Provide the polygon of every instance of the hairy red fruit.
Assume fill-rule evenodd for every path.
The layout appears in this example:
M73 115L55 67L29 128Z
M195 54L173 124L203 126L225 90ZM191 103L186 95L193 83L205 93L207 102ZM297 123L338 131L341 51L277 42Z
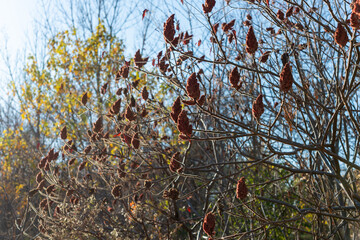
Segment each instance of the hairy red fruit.
M216 221L215 216L212 212L208 212L210 213L207 213L204 219L203 225L203 229L206 234L210 236L213 236L215 233L215 225Z
M200 106L204 105L206 99L205 95L202 95L198 101L198 103Z
M196 73L192 73L188 79L187 82L186 88L188 96L196 100L200 97L200 86L198 82L197 81Z
M245 178L243 177L241 177L238 182L237 184L236 191L236 197L241 200L245 199L247 197L248 191L245 181Z
M286 93L287 92L292 88L293 80L294 82L293 78L290 63L286 63L281 73L280 74L280 90Z
M170 161L170 163L169 167L170 171L175 172L173 173L181 172L182 170L181 164L179 160L180 152L176 152L172 157Z
M349 40L347 33L344 27L339 23L338 24L338 25L334 35L335 42L343 48L347 43Z
M170 115L172 119L175 123L177 123L178 117L180 113L182 110L180 99L180 97L176 97L178 98L176 99L172 106Z
M109 113L113 115L114 115L118 114L120 110L121 100L122 99L118 99L112 106L110 109Z
M236 67L235 66L231 72L230 71L229 79L231 86L236 89L239 89L240 75L238 71L238 68Z
M164 28L163 32L165 41L167 43L171 43L174 39L175 31L174 22L174 18L175 14L174 14L170 16L164 24Z
M142 58L141 53L140 55L140 50L138 50L135 55L134 59L135 65L136 66L140 68L144 66L147 62L149 58L148 57L146 58Z
M93 130L95 133L99 133L101 131L103 127L102 117L99 117L95 123L93 125Z
M219 23L217 23L213 25L213 30L216 35L219 25Z
M216 3L216 1L214 0L205 0L205 4L202 4L203 10L205 14L208 13L210 13L215 5Z
M182 110L178 117L177 126L179 132L189 137L191 137L192 131L192 125L189 124L189 119L188 119L186 110Z
M250 54L254 54L256 51L258 47L258 43L252 26L251 25L246 36L246 52Z

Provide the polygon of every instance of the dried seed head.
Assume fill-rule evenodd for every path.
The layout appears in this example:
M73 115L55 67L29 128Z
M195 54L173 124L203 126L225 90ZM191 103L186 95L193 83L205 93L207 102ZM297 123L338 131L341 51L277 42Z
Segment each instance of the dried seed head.
M142 98L146 101L148 98L149 94L147 90L146 86L144 86L141 93Z
M42 174L40 171L36 176L36 182L39 183L43 180Z
M238 68L236 67L235 66L231 72L230 71L229 79L230 83L233 88L237 89L239 88L240 76L239 71L238 73Z
M187 82L186 88L188 96L196 100L200 97L200 86L198 82L197 81L196 73L192 73L188 79Z
M167 43L171 43L174 39L175 31L174 22L174 18L175 14L174 14L170 16L164 24L164 28L163 32L165 41Z
M205 14L208 13L210 13L215 5L216 3L216 1L214 0L205 0L205 4L202 4L203 10Z
M178 199L179 193L179 191L175 188L170 188L169 190L165 190L163 194L163 197L168 199L172 199L174 200Z
M271 51L267 51L263 53L263 54L259 59L260 62L265 63L268 59L268 58L270 55Z
M78 171L80 171L84 169L85 167L87 162L85 161L83 161L83 162L79 164Z
M294 7L292 6L289 8L288 9L286 12L285 17L287 18L292 16L293 15Z
M132 138L131 142L132 146L136 149L139 149L140 143L138 133L135 133L133 137Z
M216 35L219 25L219 23L217 23L213 25L213 30Z
M191 137L192 131L192 125L189 124L189 119L188 119L186 110L182 110L178 117L177 126L179 132L189 137Z
M169 167L170 171L174 172L175 173L180 172L184 169L182 169L181 164L179 160L180 152L177 152L172 156Z
M126 109L125 114L126 119L129 119L127 120L132 121L136 119L136 117L132 110L131 111L131 107L129 105Z
M246 52L250 54L254 54L256 51L258 47L258 43L252 26L251 25L246 36Z
M75 163L76 158L73 158L68 161L68 165L71 166Z
M67 137L67 129L65 125L61 130L60 135L62 140L65 140Z
M152 187L152 182L150 180L146 180L144 183L144 186L146 189L150 189L151 185Z
M355 29L359 29L360 27L360 14L353 12L350 17L350 26Z
M186 31L183 38L183 44L186 45L189 43L193 36L194 35L189 35L187 31Z
M130 147L132 139L128 134L122 133L120 136L122 141L128 145Z
M200 106L204 105L206 99L205 95L202 95L198 101L198 103Z
M88 100L88 96L87 92L85 92L82 97L81 99L81 103L84 105L86 105L86 104Z
M228 23L223 24L222 26L222 30L226 33L232 29L235 23L235 19L234 19Z
M347 33L344 27L339 23L338 24L338 25L334 35L335 42L343 48L347 43L349 40Z
M123 78L128 78L129 72L129 66L128 62L125 62L125 63L120 69L118 73L119 77L120 76ZM117 75L116 79L118 82L119 78Z
M98 133L102 131L103 125L103 120L101 116L100 116L97 120L93 125L93 131L96 133Z
M105 94L107 91L108 85L109 83L108 82L104 84L101 88L101 94Z
M294 82L293 78L290 63L286 63L281 73L280 74L280 90L286 93L287 92L292 88L293 80Z
M278 10L277 14L277 18L282 21L286 18L284 18L284 13L280 10Z
M207 213L204 219L203 225L203 229L206 234L210 236L213 236L215 233L215 225L216 221L215 216L212 212L208 212L210 213Z
M117 185L113 187L112 192L111 192L114 198L121 196L121 187L122 189L121 185Z
M264 112L264 106L262 98L263 98L263 95L260 94L253 103L252 109L252 113L255 119L259 120L261 116Z
M237 184L236 193L236 197L241 200L245 199L247 197L248 191L245 181L245 178L243 177L241 177Z
M118 114L120 110L121 100L122 99L118 99L112 106L110 109L110 114L114 115Z
M92 147L90 144L89 146L88 146L84 149L84 153L87 154L91 151Z
M174 122L177 123L178 117L182 109L180 99L180 97L177 97L177 98L173 104L171 110L172 110L170 114L171 117Z
M140 52L140 50L138 50L135 55L134 59L135 65L136 66L140 68L144 66L147 63L148 59L149 58L142 58Z

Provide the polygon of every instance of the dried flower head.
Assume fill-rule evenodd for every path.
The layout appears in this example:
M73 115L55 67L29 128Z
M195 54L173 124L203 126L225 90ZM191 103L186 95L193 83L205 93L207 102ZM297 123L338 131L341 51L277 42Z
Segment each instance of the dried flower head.
M236 197L241 200L245 199L247 197L248 191L245 181L245 178L243 177L241 177L237 184L236 193Z
M176 97L178 98L176 99L172 106L170 115L172 119L175 123L177 123L178 117L180 113L182 110L180 99L180 97Z
M188 119L186 110L182 110L178 117L177 126L179 132L189 137L191 137L192 131L192 125L189 124L189 119Z
M87 92L85 92L82 97L81 100L82 104L85 105L86 105L86 104L88 100L88 96Z
M83 161L83 162L79 164L78 171L80 171L84 169L85 167L87 162L85 161Z
M212 212L208 212L210 213L207 213L204 219L203 225L203 229L206 234L210 236L213 236L215 233L215 225L216 221L215 216Z
M230 71L229 79L230 83L233 88L237 89L239 88L240 76L239 71L238 73L238 68L236 67L235 66L231 72Z
M214 0L205 0L205 4L202 4L203 10L205 14L208 13L210 13L215 5L216 3L216 1Z
M263 96L264 95L260 94L253 103L252 109L252 113L255 119L259 120L261 116L264 112Z
M111 114L115 115L119 113L120 109L121 101L121 99L118 99L112 106L110 109L109 113L110 111L110 115Z
M219 23L215 23L213 26L213 30L216 35L219 25Z
M101 88L101 94L105 94L107 91L108 85L109 83L108 82L104 84Z
M129 72L129 62L124 61L126 62L125 63L121 68L118 73L122 78L128 78ZM116 78L118 82L118 80L120 79Z
M140 55L140 50L137 50L137 53L136 51L134 59L135 65L136 66L139 68L143 67L147 62L149 58L148 57L146 58L142 58L141 53Z
M150 189L151 185L152 187L152 182L149 180L145 180L144 182L144 186L146 189Z
M165 41L167 43L171 43L174 39L175 31L174 22L174 18L175 14L174 14L170 16L164 24L164 28L163 32Z
M286 93L287 92L292 88L293 80L294 82L293 78L290 63L286 63L284 67L283 68L282 72L280 74L280 90Z
M68 165L71 166L75 163L76 158L73 158L68 161Z
M169 167L170 171L175 172L173 173L179 172L183 171L182 170L181 164L179 160L180 152L176 152L172 157L170 161L170 163Z
M192 73L188 79L187 82L186 88L188 96L196 100L200 97L200 86L198 82L197 81L197 77L196 73Z
M335 42L343 48L347 43L349 40L347 33L344 27L339 23L338 24L338 25L334 35Z
M60 135L61 139L64 140L67 138L67 129L65 125L61 130Z
M246 52L250 54L254 54L256 51L258 47L258 43L252 26L251 25L246 36Z

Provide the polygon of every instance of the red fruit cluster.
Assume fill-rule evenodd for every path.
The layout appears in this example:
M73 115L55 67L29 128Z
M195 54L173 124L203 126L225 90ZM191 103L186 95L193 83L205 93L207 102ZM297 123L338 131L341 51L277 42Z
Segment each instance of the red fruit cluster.
M222 26L222 30L226 33L232 29L235 23L235 19L234 19L228 23L223 23Z
M165 41L167 43L171 43L174 39L175 31L174 22L174 18L175 14L174 14L170 16L164 24L164 28L163 32Z
M210 13L215 5L216 3L216 1L214 0L205 0L205 4L202 4L203 10L205 14L208 13Z
M245 199L247 197L248 191L245 181L245 178L243 177L241 177L237 184L236 193L236 197L241 200Z
M347 43L349 40L347 33L344 27L339 23L338 24L338 25L334 35L335 42L343 48Z
M131 142L132 146L136 149L139 149L140 143L138 133L135 133L133 137L132 138Z
M116 79L118 81L120 77L125 78L127 78L129 74L129 66L128 62L125 62L125 66L124 64L119 71L117 76Z
M192 131L192 125L189 124L189 119L188 119L186 110L182 110L178 117L177 123L177 127L180 133L181 133L188 137L191 137Z
M129 119L127 120L132 121L136 119L136 117L132 110L131 111L131 107L129 105L126 109L125 114L126 119Z
M286 93L287 92L292 88L292 85L294 81L293 78L290 63L286 63L281 73L280 74L280 90Z
M356 1L353 6L352 13L350 17L350 26L355 29L359 29L360 27L360 0L356 0Z
M180 113L182 110L180 99L180 97L178 97L173 104L172 107L170 115L172 119L175 123L177 123L178 117Z
M260 62L265 63L268 59L268 58L270 55L271 51L267 51L263 53L263 54L259 59Z
M264 95L260 94L253 103L252 109L252 113L255 119L259 120L261 116L264 112L263 96Z
M196 100L199 99L200 95L200 86L198 82L197 83L197 78L196 73L192 73L188 79L187 82L186 88L188 96Z
M212 212L208 212L210 213L207 213L204 219L203 225L203 229L206 234L210 236L213 236L215 233L215 225L216 221L215 216Z
M238 68L237 67L233 67L235 68L230 72L229 79L230 83L233 88L238 89L240 88L241 84L239 86L240 79L240 75L238 71Z
M67 137L67 129L65 125L61 130L60 135L62 140L65 140Z
M252 26L251 25L246 36L246 52L250 54L254 54L256 51L258 47L258 43Z
M148 57L146 58L142 58L141 53L140 55L140 50L138 50L135 54L134 60L135 64L135 66L136 66L140 68L144 66L147 62L149 58Z
M149 94L146 87L147 86L143 87L141 94L142 98L146 101L148 98Z

